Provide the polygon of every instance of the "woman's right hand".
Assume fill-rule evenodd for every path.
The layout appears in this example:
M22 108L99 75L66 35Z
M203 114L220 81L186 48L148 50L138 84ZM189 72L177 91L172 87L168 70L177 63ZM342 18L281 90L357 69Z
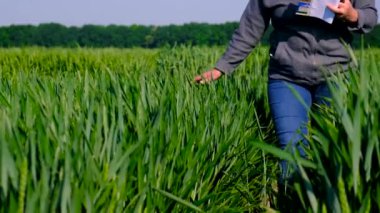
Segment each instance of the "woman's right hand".
M207 71L202 74L195 77L194 81L197 83L203 84L208 83L212 81L214 81L220 78L223 74L222 72L216 69L212 69L212 70Z

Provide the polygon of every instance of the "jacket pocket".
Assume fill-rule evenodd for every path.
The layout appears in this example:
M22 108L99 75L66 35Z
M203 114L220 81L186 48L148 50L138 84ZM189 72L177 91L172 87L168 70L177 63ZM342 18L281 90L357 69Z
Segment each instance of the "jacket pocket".
M275 63L280 64L288 64L289 62L288 60L290 59L288 55L287 57L286 51L283 50L286 48L286 44L283 42L279 42L272 50L271 55L272 61L273 59Z

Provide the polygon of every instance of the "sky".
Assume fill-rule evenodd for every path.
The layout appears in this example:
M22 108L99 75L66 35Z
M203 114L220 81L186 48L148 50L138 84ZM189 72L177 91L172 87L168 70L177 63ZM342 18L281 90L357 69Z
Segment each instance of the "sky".
M55 22L70 26L80 26L86 24L93 24L106 25L110 24L129 25L133 24L154 25L180 24L194 22L223 23L227 21L238 21L248 1L249 0L1 0L0 13L0 25L5 26L13 24L34 24Z
M107 25L111 24L124 25L140 24L143 25L157 25L180 24L194 22L223 23L227 21L238 21L248 1L249 0L2 0L0 8L0 26L7 26L13 24L25 24L56 23L60 23L69 26L80 26L87 24ZM376 0L377 7L380 8L380 1Z

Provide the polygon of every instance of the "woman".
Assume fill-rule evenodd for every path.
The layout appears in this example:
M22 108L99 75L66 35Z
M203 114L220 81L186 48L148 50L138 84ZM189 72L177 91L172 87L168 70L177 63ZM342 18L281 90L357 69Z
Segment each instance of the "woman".
M286 0L250 0L248 5L241 19L239 28L235 32L227 50L223 56L217 63L214 69L206 72L195 78L196 82L203 83L218 79L224 74L231 74L236 67L242 62L253 49L260 39L271 21L274 29L270 38L270 52L268 93L271 113L281 148L292 147L297 147L296 143L301 141L306 143L302 135L307 134L308 112L312 104L320 104L331 95L325 80L325 76L332 75L337 72L347 70L352 61L344 43L351 44L352 36L351 32L366 33L373 29L377 22L377 11L375 7L375 0L343 0L337 5L326 5L335 16L334 22L330 24L318 18L298 15L301 9L306 9L310 1ZM280 163L282 169L280 183L286 178L286 162ZM294 94L293 89L298 93L306 104L306 108ZM299 148L302 156L304 151Z

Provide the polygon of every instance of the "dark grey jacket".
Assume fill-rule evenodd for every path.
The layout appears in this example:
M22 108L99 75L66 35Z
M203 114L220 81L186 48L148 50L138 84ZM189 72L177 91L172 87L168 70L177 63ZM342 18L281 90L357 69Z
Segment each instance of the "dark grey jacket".
M215 68L226 74L230 74L249 54L258 43L271 21L274 29L270 37L270 49L269 78L274 79L281 79L297 83L309 85L314 85L318 84L324 80L323 70L325 70L330 74L342 69L347 69L351 61L350 56L344 43L350 44L352 39L352 32L366 33L373 29L377 22L377 11L375 7L375 0L352 0L354 7L358 10L359 18L357 26L349 26L342 21L336 18L332 24L326 23L320 19L296 15L299 0L250 0L248 5L240 21L240 25L234 34L227 50L223 56L217 63Z

